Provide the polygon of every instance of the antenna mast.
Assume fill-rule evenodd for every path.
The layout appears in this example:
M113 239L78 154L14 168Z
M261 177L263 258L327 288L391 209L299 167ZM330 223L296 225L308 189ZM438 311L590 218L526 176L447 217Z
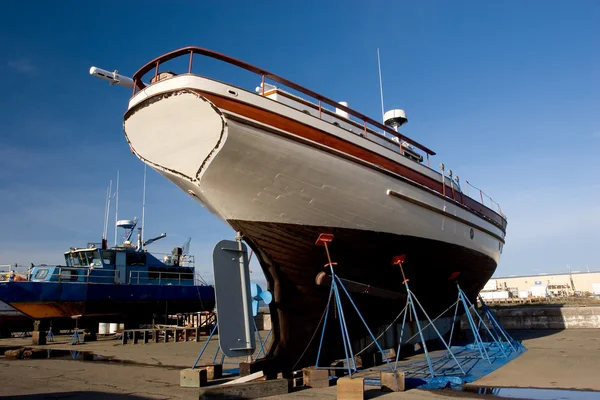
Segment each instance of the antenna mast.
M112 187L112 180L110 180L108 191L107 206L105 217L104 229L103 233L103 237L105 240L107 236L108 224L109 217L110 211L110 207Z
M145 217L145 211L146 191L146 176L147 164L144 164L144 168L143 189L143 194L142 209L141 230L141 235L140 233L141 239L142 244L143 242L144 229Z
M381 100L382 116L382 123L385 124L385 120L384 113L385 115L384 106L383 90L382 85L382 75L381 71L380 54L379 48L377 48L378 64L379 77L380 93Z
M115 226L114 241L114 245L116 248L117 244L117 231L118 211L119 190L119 169L117 172L116 191L116 195L115 193L116 198L115 203L116 210L115 211Z
M110 193L109 188L108 186L107 189L105 203L105 209L103 225L102 239L105 240L106 238L106 229L108 209L108 202Z

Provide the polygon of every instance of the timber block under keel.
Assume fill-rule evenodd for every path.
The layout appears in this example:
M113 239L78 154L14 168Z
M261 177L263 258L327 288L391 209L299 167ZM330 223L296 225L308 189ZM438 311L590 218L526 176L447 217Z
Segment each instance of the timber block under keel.
M207 372L207 379L210 380L221 379L223 376L223 365L221 364L208 364L206 365L199 366L196 368L205 369Z
M285 379L277 379L273 380L259 381L244 383L213 386L200 389L199 396L199 400L220 399L253 399L285 394L289 393L288 386L288 381Z
M344 376L346 370L343 369L344 365L344 361L336 361L329 365L333 368L329 371L331 376L335 376L339 378Z
M279 365L272 359L261 359L250 362L239 362L239 375L244 376L261 371L263 371L265 376L269 379L276 379L279 372L281 372Z
M203 387L207 385L207 370L203 368L197 368L193 369L189 368L180 371L180 387Z
M364 382L364 377L344 377L337 380L337 400L363 400L365 395Z
M325 369L317 369L313 367L303 368L303 380L304 386L315 388L322 388L330 386L329 370Z
M358 356L359 360L358 365L359 363L362 369L371 368L377 365L381 365L383 362L382 354L378 351L377 352L371 353L364 353Z
M32 334L32 345L46 345L47 343L46 337L47 333L47 332L37 330L39 331L33 331Z
M385 392L392 392L405 391L405 376L404 372L398 371L394 372L386 371L382 371L380 374L381 390Z

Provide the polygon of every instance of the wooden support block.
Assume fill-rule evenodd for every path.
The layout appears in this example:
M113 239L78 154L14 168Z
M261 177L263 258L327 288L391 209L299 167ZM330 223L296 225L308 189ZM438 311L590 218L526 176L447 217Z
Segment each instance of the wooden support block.
M275 380L270 380L236 384L230 385L221 385L204 388L199 390L199 400L222 399L254 399L284 394L288 394L288 382L284 379L277 379Z
M322 388L330 386L329 374L329 370L325 369L316 369L313 367L308 368L303 368L303 379L304 385L309 387L316 388Z
M169 339L169 330L165 329L164 332L164 343L168 343Z
M277 379L283 379L287 380L288 384L288 391L292 391L295 386L294 385L293 373L288 373L284 374L280 372L280 373L277 374Z
M188 340L188 335L189 329L185 328L184 329L184 340L182 341L187 342Z
M199 342L200 334L200 328L197 326L195 329L195 340L193 341L198 342Z
M359 363L362 369L372 368L375 364L375 360L373 354L375 353L363 353L357 357L361 360L360 361Z
M158 330L154 329L152 332L152 339L153 343L158 343Z
M138 332L137 330L133 330L132 332L133 336L133 344L137 344L138 342Z
M267 358L263 358L250 362L239 362L239 375L243 376L257 372L262 371L267 378L268 379L276 379L281 366L272 359Z
M32 344L35 345L46 345L46 337L47 333L45 331L41 331L37 330L39 331L33 331L32 334Z
M377 365L381 365L383 362L382 354L379 351L368 353L363 353L357 357L361 360L356 364L360 364L361 369L365 369L373 367Z
M180 371L180 387L203 387L207 385L207 370L202 368L197 368L193 369L189 368Z
M128 341L128 331L124 330L122 333L121 339L122 341L122 345L126 345Z
M381 352L377 351L378 352L373 353L374 364L377 366L383 364L383 356Z
M404 372L398 371L394 372L386 371L382 371L380 374L381 390L387 392L396 392L405 390L405 376Z
M337 380L337 400L363 400L365 392L364 387L364 378L360 377L344 377Z
M146 344L150 341L149 340L150 332L146 330L144 331L143 332L143 343Z
M178 335L178 331L175 327L174 332L174 342L178 342L179 340Z
M329 372L330 376L343 377L344 375L346 370L342 368L344 367L344 361L335 361L329 366L333 367Z
M386 353L388 359L395 359L396 357L396 350L395 348L391 348L387 350Z
M208 364L206 365L199 366L196 368L206 369L207 373L207 380L221 379L223 375L223 365L221 364Z

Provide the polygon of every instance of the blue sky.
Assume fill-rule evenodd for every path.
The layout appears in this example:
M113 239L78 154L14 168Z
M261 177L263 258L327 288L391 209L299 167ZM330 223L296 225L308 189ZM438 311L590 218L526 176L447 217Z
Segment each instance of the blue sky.
M60 262L64 249L99 240L102 231L106 186L121 171L120 217L141 216L143 164L129 152L122 130L122 119L130 92L87 75L91 65L131 75L143 64L162 53L188 45L205 46L267 69L379 119L380 111L376 49L381 48L385 108L405 108L409 119L402 132L436 150L432 166L442 162L462 178L480 187L500 203L509 220L507 242L497 274L501 275L564 271L569 263L575 270L600 269L595 249L600 238L600 118L600 1L442 1L407 2L393 1L159 2L4 2L0 19L0 73L3 91L0 109L0 263ZM147 186L146 237L166 231L169 237L151 246L154 251L168 251L191 235L193 252L204 277L210 279L212 248L219 239L233 237L233 232L164 178L149 169ZM237 80L234 71L207 66L202 72ZM247 80L243 82L251 90L259 81Z

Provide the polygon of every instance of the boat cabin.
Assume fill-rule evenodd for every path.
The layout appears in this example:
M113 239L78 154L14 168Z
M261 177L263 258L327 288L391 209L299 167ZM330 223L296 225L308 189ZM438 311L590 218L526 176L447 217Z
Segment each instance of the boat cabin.
M181 248L175 248L171 255L165 255L162 261L147 251L130 246L126 246L104 249L93 247L74 249L64 253L65 259L65 266L33 266L30 271L30 281L40 281L70 283L142 284L171 285L194 285L194 267L185 264Z

